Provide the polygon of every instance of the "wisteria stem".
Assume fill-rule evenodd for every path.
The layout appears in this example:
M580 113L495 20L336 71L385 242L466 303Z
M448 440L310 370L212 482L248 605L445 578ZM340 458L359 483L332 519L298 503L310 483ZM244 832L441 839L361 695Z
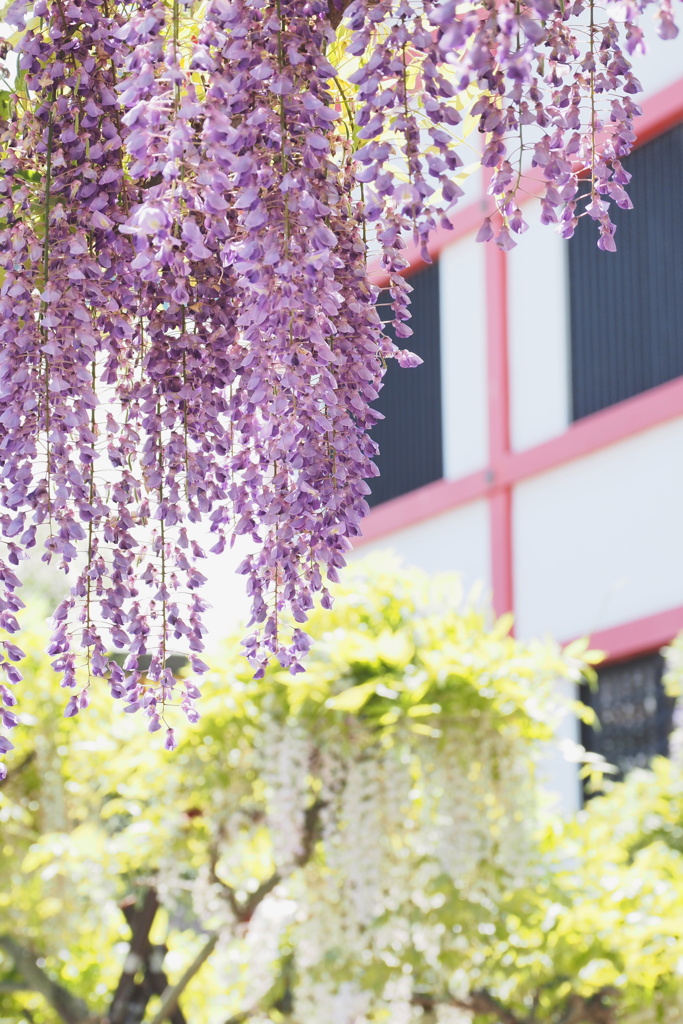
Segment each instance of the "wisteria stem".
M52 180L52 151L54 131L54 105L56 98L56 84L53 84L50 99L50 109L48 125L46 163L44 209L43 268L43 286L46 291L49 283L50 229L50 211ZM50 533L52 532L51 466L49 375L49 360L47 352L43 351L45 391L46 474L47 499ZM41 317L45 317L49 305L46 299L41 304ZM47 342L47 330L44 323L41 328L44 344Z

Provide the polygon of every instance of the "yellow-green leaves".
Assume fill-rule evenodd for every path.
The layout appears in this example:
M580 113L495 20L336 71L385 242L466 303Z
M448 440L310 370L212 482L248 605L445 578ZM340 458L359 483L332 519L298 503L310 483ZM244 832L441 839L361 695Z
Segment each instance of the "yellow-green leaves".
M167 972L173 983L201 950L205 935L220 930L223 939L181 1000L187 1021L222 1024L260 999L271 1021L298 1024L301 1018L282 1010L303 976L322 986L366 985L372 1024L392 1019L383 992L409 969L420 985L436 978L443 992L457 970L474 986L486 984L522 1003L537 982L557 994L556 966L572 959L578 924L560 934L568 904L564 873L555 869L559 838L534 840L533 746L550 731L557 677L574 678L581 664L577 650L567 660L554 644L523 644L509 637L510 621L501 620L489 631L480 612L461 610L458 580L430 577L377 560L350 570L331 611L313 613L311 624L315 642L305 673L293 676L274 665L257 681L229 644L225 658L213 665L203 689L201 722L191 726L175 719L180 746L173 754L105 699L95 686L88 712L68 721L54 713L60 694L38 638L33 639L24 667L25 708L33 726L17 729L17 768L0 789L0 821L9 900L0 895L0 931L28 937L54 977L103 1015L127 954L129 932L118 903L156 884L164 902L152 939L168 947ZM0 1018L19 1019L24 1006L39 1024L59 1024L56 1016L36 993L4 994L0 991ZM349 945L343 928L353 914L362 924L365 945ZM312 1024L326 1024L332 1013L319 999L312 1010L299 1009ZM248 908L264 885L269 891L261 919ZM541 927L553 899L559 908L548 940ZM310 838L296 839L305 822L313 822ZM590 968L593 946L575 970ZM1 960L0 978L10 978L11 964ZM599 943L594 956L610 961Z
M377 685L375 679L371 681L357 685L343 691L339 694L333 697L328 698L326 702L326 707L338 711L343 711L352 713L360 711L374 693Z

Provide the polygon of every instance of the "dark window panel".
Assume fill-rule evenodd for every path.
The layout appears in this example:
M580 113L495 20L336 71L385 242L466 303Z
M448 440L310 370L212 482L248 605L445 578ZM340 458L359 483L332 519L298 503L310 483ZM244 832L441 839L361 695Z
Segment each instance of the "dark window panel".
M595 710L601 727L582 726L582 741L586 749L602 754L608 762L616 766L621 777L633 767L646 767L653 756L669 754L669 736L673 727L673 715L675 700L665 694L662 682L664 663L660 654L653 654L626 662L607 666L598 672L598 688L594 692L587 687L583 688L582 699Z
M442 477L442 433L439 296L439 266L435 263L411 276L410 282L414 289L411 299L413 337L399 341L399 347L411 349L423 359L423 364L413 369L402 369L393 360L389 362L382 389L375 406L385 417L372 431L372 437L379 444L380 453L376 461L381 475L368 481L372 491L369 502L375 505L410 491ZM390 312L387 307L380 306L380 313L386 321ZM383 303L388 301L387 293L382 293L378 301Z
M627 212L612 206L618 252L608 254L597 249L598 227L589 217L582 217L569 247L573 419L581 418L683 374L683 201L683 124L636 150L623 164L634 175L627 189L635 207Z

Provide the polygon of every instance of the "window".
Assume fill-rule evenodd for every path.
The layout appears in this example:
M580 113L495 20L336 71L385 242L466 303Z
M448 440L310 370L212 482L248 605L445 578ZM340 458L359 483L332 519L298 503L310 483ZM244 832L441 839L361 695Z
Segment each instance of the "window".
M573 419L581 418L683 374L683 203L679 200L683 181L683 124L637 149L623 164L633 176L628 188L635 209L626 212L612 206L618 251L613 254L597 250L597 227L589 217L581 217L574 238L569 242L572 389Z
M663 659L659 653L608 666L598 672L598 690L583 688L582 699L594 709L600 723L599 727L582 726L582 741L586 749L602 754L608 762L616 766L621 777L633 767L645 767L655 755L669 755L669 736L673 727L674 699L666 695L662 685Z
M408 347L425 361L415 369L401 369L394 361L390 361L384 380L384 385L374 406L386 417L373 428L372 437L380 445L380 454L376 460L381 476L367 481L373 490L368 502L375 505L412 490L442 477L442 426L440 369L439 270L436 262L410 277L410 282L414 289L411 299L413 337L400 341L400 347ZM387 293L382 293L378 302L387 302ZM386 307L380 307L380 313L386 314Z

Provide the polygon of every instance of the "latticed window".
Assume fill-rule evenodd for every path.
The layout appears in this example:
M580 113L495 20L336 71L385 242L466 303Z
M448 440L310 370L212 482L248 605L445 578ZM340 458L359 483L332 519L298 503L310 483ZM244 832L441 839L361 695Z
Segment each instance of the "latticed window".
M683 159L683 123L641 147L624 161L624 167L634 175L627 189L635 207L631 211L613 209L618 252L606 256L595 245L596 225L590 218L581 217L568 247L570 286L572 390L573 417L574 421L683 374L683 247L680 243L683 226L683 205L680 201Z
M369 481L372 491L369 503L375 505L441 478L443 474L440 347L439 288L439 266L435 263L409 277L414 290L411 296L411 325L415 333L412 337L400 340L400 348L406 347L418 354L424 361L418 368L403 370L393 360L389 362L383 388L375 406L385 417L372 431L373 438L380 444L380 454L377 461L381 476ZM385 321L389 318L387 308L383 304L389 300L386 292L379 296L380 313Z
M664 660L659 653L608 666L599 671L597 691L585 687L581 697L596 711L600 727L584 726L582 739L586 749L602 754L608 762L616 766L621 776L634 767L645 767L655 755L669 755L669 738L673 725L674 700L666 695L662 683Z

